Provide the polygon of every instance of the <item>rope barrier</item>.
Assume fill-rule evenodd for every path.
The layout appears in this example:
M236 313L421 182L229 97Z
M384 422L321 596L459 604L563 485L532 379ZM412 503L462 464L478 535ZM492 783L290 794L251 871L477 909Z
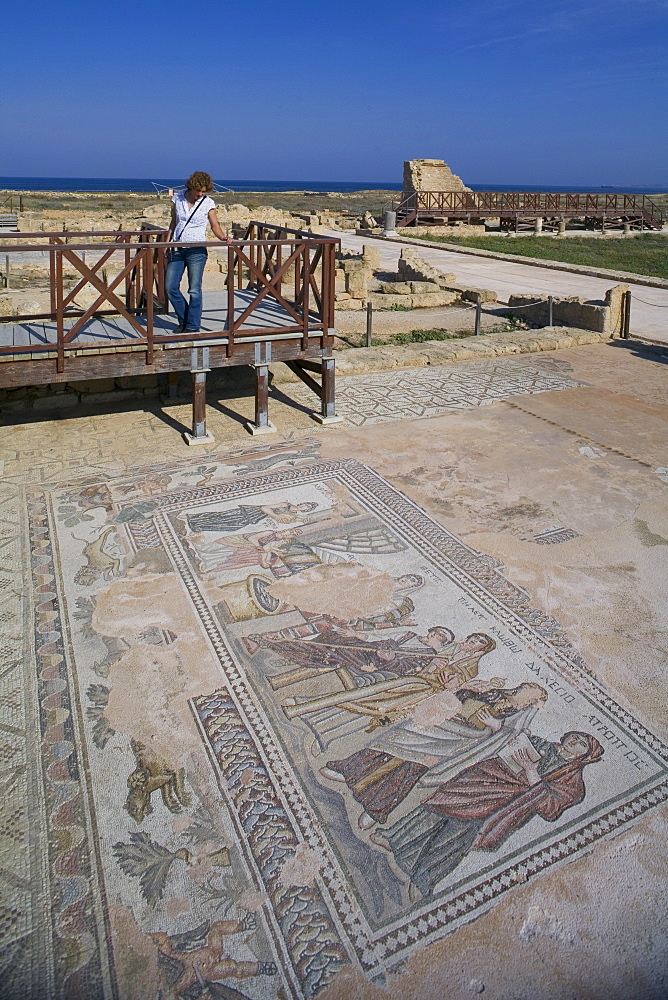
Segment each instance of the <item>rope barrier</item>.
M659 304L650 302L641 298L634 294L633 297L633 303L640 302L647 305L652 306L656 308L668 308L668 304Z
M533 307L544 303L547 304L549 299L539 299L534 302L529 303L522 305L512 305L497 307L502 309L503 311L510 310L514 311L520 309L524 309Z

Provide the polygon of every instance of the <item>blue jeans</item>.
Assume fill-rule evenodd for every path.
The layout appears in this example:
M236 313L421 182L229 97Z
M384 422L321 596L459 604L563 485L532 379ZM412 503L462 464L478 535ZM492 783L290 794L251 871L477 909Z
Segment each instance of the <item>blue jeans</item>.
M176 313L180 326L187 330L196 330L200 328L202 309L202 276L207 258L206 247L194 246L176 248L170 251L167 264L165 281L168 298ZM189 301L186 300L180 290L180 284L186 267L188 274L188 287Z

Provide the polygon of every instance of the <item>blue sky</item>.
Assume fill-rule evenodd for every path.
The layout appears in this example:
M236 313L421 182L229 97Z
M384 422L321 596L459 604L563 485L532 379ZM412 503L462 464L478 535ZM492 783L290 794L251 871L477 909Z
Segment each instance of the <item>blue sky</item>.
M219 179L399 181L404 158L440 156L470 183L668 186L668 0L365 0L285 0L279 2L232 0L98 0L26 1L5 12L0 117L0 176L178 177L203 168Z

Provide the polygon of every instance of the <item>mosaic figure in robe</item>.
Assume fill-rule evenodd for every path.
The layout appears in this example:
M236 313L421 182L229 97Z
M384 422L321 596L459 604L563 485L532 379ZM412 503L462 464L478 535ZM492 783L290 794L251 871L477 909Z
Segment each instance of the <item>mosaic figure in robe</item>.
M520 745L509 754L480 761L439 786L423 803L389 827L377 829L372 835L374 842L392 852L396 865L408 875L412 887L424 896L432 894L440 881L456 868L471 850L495 851L513 834L536 817L553 824L568 809L582 802L586 793L583 771L586 766L599 760L603 754L603 747L592 735L576 730L563 735L558 744L534 735L528 735L528 746Z
M442 715L437 724L427 725L417 714L383 729L371 745L340 760L329 760L320 773L330 780L346 783L355 800L364 808L357 821L360 829L368 829L375 823L384 823L392 811L400 805L418 783L432 770L441 782L444 774L451 775L492 753L498 753L533 717L538 707L547 700L547 692L536 683L525 683L511 689L495 687L500 679L494 678L489 682L480 682L473 688L462 688L455 692L453 707L448 711L438 694L433 701L440 701Z

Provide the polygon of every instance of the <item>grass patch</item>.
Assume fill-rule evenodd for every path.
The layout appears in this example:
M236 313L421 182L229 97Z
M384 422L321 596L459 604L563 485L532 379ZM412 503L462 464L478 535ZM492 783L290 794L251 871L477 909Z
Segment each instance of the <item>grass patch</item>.
M559 239L544 237L507 237L497 236L461 237L429 237L431 242L444 242L497 252L581 265L607 268L668 279L668 234L653 233L623 238L580 237L566 237Z
M422 343L430 341L442 341L452 339L457 339L472 336L471 332L463 331L451 332L444 328L439 329L425 330L416 329L405 333L399 333L391 335L386 338L372 338L372 346L395 345L401 345L417 343Z

